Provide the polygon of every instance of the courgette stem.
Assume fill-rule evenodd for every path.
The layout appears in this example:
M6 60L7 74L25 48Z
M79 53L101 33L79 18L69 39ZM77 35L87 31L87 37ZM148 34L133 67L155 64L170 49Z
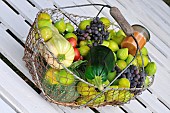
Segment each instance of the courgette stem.
M104 88L102 78L101 76L95 76L95 77L92 81L95 86L97 86L97 87L101 92Z
M57 57L60 62L63 62L61 61L65 60L65 54L58 54L58 56Z

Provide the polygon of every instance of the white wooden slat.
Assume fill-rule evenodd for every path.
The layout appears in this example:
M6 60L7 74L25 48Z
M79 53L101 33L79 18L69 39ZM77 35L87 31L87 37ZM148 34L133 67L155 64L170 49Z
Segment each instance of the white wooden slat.
M0 113L16 113L11 107L0 98Z
M166 15L162 15L156 14L158 13L154 10L158 8L154 8L151 6L151 2L143 0L139 1L137 1L133 0L133 4L137 6L138 8L142 9L143 13L144 11L145 13L146 14L149 19L150 17L150 21L151 20L156 24L162 28L164 32L166 32L169 36L170 34L169 32L170 26L169 27L170 23L165 19L169 19L170 17L167 18Z
M107 106L96 108L100 113L111 113L109 112L116 113L123 113L125 112L118 107L108 106L107 104Z
M164 43L170 47L170 43L169 43L170 41L168 34L167 34L157 25L151 20L148 18L144 12L142 12L142 9L141 9L136 6L132 4L134 2L130 2L118 0L119 2L123 4L127 9L128 7L127 11L128 10L135 16L148 28L153 32L157 34L157 35Z
M25 67L25 63L23 62L22 58L24 55L24 48L12 37L5 31L5 27L1 24L0 25L0 33L2 42L1 40L0 43L0 50L3 55L7 58L20 70L21 70L24 75L31 80L32 78L28 71Z
M159 14L164 13L169 16L170 16L170 12L169 14L170 10L170 7L162 0L158 0L154 1L156 0L150 0L152 1L152 5L158 7L158 11L159 9L158 13L161 13Z
M8 101L11 104L16 106L16 110L19 112L30 113L46 113L50 111L50 113L58 113L58 111L57 111L51 106L38 94L27 84L15 73L1 60L0 61L0 71L1 73L0 78L1 76L0 83L0 89L1 87L0 93L4 99ZM18 103L15 103L16 102Z
M26 20L32 24L35 18L38 11L38 9L37 8L32 6L28 1L24 0L7 0L7 2L15 8Z
M54 4L59 7L72 6L74 6L77 5L70 0L66 0L62 1L54 0ZM85 13L84 9L83 11L82 8L67 8L69 9L65 8L67 9L62 9L69 13L77 15L79 15L83 16ZM84 16L88 16L90 15L86 15Z
M0 12L1 16L0 17L0 21L4 23L3 24L13 32L14 32L16 36L21 38L23 40L26 38L29 31L29 27L30 28L28 24L26 24L26 23L22 17L23 16L18 15L9 7L2 1L0 1Z
M53 8L53 0L30 0L38 9L51 8Z
M138 100L131 100L129 104L124 104L126 105L122 106L128 113L134 113L132 112L137 113L153 113L147 108L146 108L140 104L138 104L140 103L136 101Z
M143 95L138 96L138 100L139 98L144 104L145 102L145 106L146 104L148 108L149 106L149 110L150 108L152 112L157 113L162 113L160 112L165 113L169 113L170 111L167 107L162 104L157 98L156 96L155 98L155 95L149 93L149 91L145 91L141 94Z
M61 109L66 113L94 113L90 108L86 108L78 109L68 107L60 106L59 105L60 109Z

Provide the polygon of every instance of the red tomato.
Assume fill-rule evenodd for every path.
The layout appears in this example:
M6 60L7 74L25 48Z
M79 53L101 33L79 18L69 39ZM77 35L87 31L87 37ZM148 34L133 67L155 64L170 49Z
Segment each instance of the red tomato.
M75 38L71 37L72 38L67 39L74 48L75 48L77 44L77 40Z
M80 58L80 53L78 49L76 48L74 48L75 55L74 60L75 61L79 60Z

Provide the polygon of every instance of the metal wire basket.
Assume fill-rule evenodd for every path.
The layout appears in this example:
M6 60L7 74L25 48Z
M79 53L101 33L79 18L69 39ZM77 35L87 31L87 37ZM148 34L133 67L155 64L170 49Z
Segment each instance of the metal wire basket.
M141 88L111 88L110 85L114 83L131 65L136 56L139 49L138 43L134 37L132 33L128 32L129 27L124 28L125 24L121 24L121 22L118 22L121 27L116 25L112 25L113 29L121 29L122 27L126 34L127 35L131 35L136 42L137 46L137 50L135 56L129 65L118 74L116 78L101 91L98 91L95 86L84 79L68 67L61 63L58 59L48 48L48 47L42 38L41 39L41 34L38 28L38 22L37 18L36 18L31 28L26 41L25 46L25 51L23 59L26 63L26 66L31 74L33 79L38 87L46 98L48 101L58 104L77 108L90 106L91 107L96 107L108 105L114 105L112 106L122 105L127 103L148 88L153 82L155 76L152 76L149 78L151 82L148 86L143 85ZM60 8L52 9L43 9L39 12L38 12L37 16L42 13L48 13L51 17L52 21L55 22L63 18L65 22L71 22L76 29L80 21L87 19L92 19L93 17L80 16L67 13L61 9L68 8L79 7L93 5L98 5L102 7L97 16L99 15L104 7L111 8L111 7L107 5L97 4L85 4L87 5L72 6ZM67 79L66 81L67 83L58 83L59 79ZM52 63L50 65L47 61L47 59L52 59ZM83 94L78 93L77 90L78 88L82 90ZM61 78L59 77L61 73L65 75L65 78ZM53 63L58 63L59 67L56 68ZM69 86L68 83L74 79L74 82ZM144 67L139 70L144 74ZM68 78L71 74L73 78ZM58 74L58 78L54 75ZM79 87L78 84L82 84ZM40 37L38 40L37 37ZM140 52L141 58L142 56ZM143 64L143 59L142 62ZM50 85L49 83L50 80Z

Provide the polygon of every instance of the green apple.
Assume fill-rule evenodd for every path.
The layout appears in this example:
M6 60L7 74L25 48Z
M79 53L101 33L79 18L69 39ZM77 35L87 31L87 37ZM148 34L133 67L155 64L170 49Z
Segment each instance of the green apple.
M63 36L67 39L70 38L74 37L72 38L75 38L77 41L77 36L73 33L68 33Z
M119 47L117 43L112 40L109 41L109 46L108 47L114 52L120 49L119 48Z
M90 25L91 20L89 19L90 20L85 20L81 21L78 27L80 28L78 29L85 30L87 25L91 26Z
M54 25L58 30L60 33L64 33L66 29L66 25L64 21L64 19L62 19L54 23Z
M66 32L72 33L74 30L74 26L69 22L70 23L66 23Z

